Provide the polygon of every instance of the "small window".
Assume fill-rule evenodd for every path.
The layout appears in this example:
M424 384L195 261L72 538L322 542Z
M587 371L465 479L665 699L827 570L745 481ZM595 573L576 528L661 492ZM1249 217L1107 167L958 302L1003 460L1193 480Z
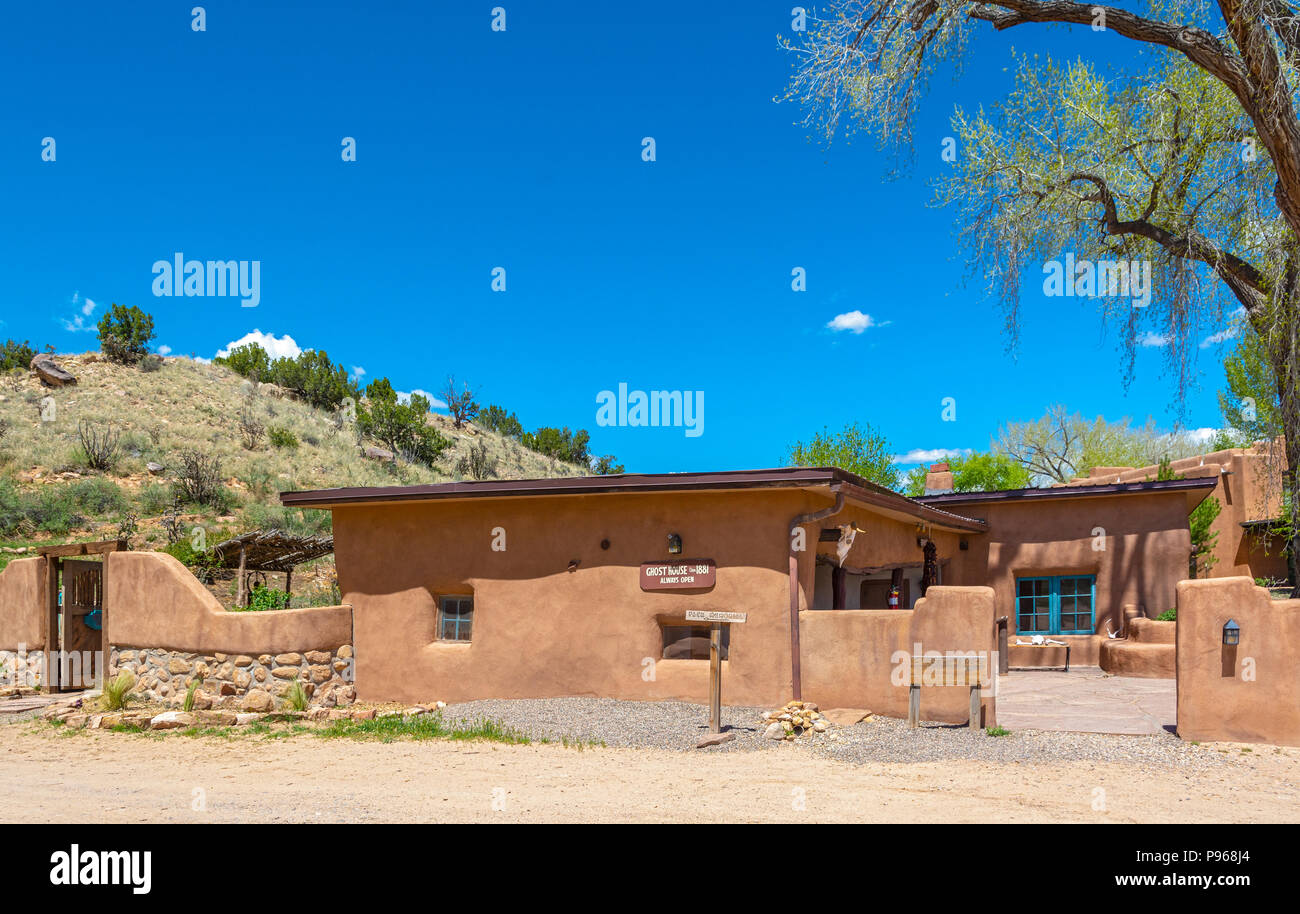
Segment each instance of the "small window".
M440 640L466 642L471 640L473 613L473 600L471 596L445 596L440 599L440 605L438 625L438 636Z
M700 626L684 625L665 625L661 627L663 644L662 659L699 659L706 660L710 659L710 648L711 628L707 625ZM723 625L721 637L720 660L728 660L730 625Z

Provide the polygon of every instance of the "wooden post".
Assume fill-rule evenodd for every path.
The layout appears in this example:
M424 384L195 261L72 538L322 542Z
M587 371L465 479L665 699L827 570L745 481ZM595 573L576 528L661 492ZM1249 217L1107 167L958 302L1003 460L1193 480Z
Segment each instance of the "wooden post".
M286 609L291 605L291 589L292 569L288 569L285 573L285 575Z
M846 592L847 574L843 568L837 566L832 568L832 609L844 609L846 605Z
M710 647L710 733L721 733L720 707L721 703L721 642L722 622L713 622L711 626Z
M970 685L970 715L969 726L972 731L977 731L981 729L981 704L980 691L981 687L977 684Z
M245 576L246 562L246 554L244 546L240 546L240 560L237 575L237 583L236 606L241 607L245 605L246 591L246 580Z
M1008 630L1009 620L1007 616L998 617L997 623L998 627L999 674L1007 674L1009 670L1008 641Z
M60 648L59 619L59 571L61 559L48 554L45 558L46 564L46 574L45 591L46 604L45 639L43 663L44 677L41 686L44 691L54 692L59 690L59 669L58 656Z
M914 683L910 685L909 694L908 719L908 725L911 729L919 727L920 708L920 684Z

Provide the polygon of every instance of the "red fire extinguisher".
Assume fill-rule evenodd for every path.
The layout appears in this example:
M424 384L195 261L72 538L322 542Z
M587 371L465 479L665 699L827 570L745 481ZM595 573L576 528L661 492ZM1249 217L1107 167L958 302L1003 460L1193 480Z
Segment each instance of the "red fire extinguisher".
M900 598L900 588L894 585L890 590L888 598L888 608L893 609L899 609L901 601Z

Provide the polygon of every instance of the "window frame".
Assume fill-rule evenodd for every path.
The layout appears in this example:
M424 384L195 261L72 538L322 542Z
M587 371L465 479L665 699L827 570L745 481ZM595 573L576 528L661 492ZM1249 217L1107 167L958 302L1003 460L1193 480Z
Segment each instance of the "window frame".
M1096 574L1063 574L1059 575L1038 575L1016 576L1015 581L1014 604L1013 608L1016 622L1017 635L1059 635L1070 636L1095 634L1097 613L1096 598ZM1065 580L1088 580L1089 614L1089 626L1085 629L1073 628L1066 630L1061 627L1062 605L1061 583ZM1021 628L1020 600L1025 599L1037 599L1040 595L1022 596L1020 590L1021 582L1048 582L1048 626L1046 630L1025 630ZM1073 605L1077 610L1077 600L1083 594L1077 591L1064 596L1074 601ZM1073 610L1066 614L1077 617L1079 613Z
M473 633L474 598L472 594L448 594L439 596L438 603L437 630L437 641L453 644L472 644ZM465 622L463 614L459 613L455 614L455 632L457 637L449 638L444 635L445 630L446 606L449 601L469 601L469 621ZM469 637L463 638L459 637L462 625L467 628Z

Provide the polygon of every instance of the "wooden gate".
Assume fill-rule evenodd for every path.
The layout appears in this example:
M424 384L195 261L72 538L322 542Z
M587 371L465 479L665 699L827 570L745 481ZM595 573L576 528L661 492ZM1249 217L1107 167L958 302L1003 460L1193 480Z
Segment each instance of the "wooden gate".
M61 615L62 647L69 664L80 664L80 669L87 674L92 670L102 646L103 590L103 563L98 561L67 559L62 561L62 582L63 602ZM66 689L90 688L93 684L80 681L64 682L61 674L59 686ZM89 664L82 661L87 657L93 658Z

